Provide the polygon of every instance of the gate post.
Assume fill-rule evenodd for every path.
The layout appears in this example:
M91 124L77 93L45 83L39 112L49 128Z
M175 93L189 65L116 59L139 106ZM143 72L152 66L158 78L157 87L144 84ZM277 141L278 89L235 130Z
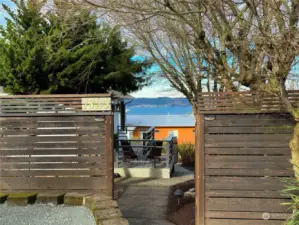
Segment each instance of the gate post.
M195 180L196 198L195 219L195 225L205 225L205 179L204 181L205 174L205 170L204 172L205 166L205 151L204 146L205 137L204 139L205 132L204 127L205 129L204 122L205 122L203 113L201 114L196 116L196 138L195 165Z
M106 117L105 115L106 125L106 138L105 142L106 149L105 147L106 165L106 186L107 194L112 197L113 200L114 196L114 134L113 130L114 126L113 122L113 115L107 115Z

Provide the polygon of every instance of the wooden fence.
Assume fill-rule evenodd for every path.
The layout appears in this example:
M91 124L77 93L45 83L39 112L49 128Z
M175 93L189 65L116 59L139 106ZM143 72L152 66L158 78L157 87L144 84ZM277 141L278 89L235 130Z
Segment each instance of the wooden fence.
M287 113L277 113L261 112L261 108L252 107L254 111L243 113L250 104L243 104L243 109L234 107L221 111L216 103L212 104L207 108L207 102L199 107L207 109L206 111L202 110L197 117L196 148L196 189L197 193L196 206L196 225L275 225L281 225L291 215L288 207L280 204L289 200L279 192L284 188L283 179L293 177L292 165L290 163L290 153L289 143L291 139L295 123ZM273 107L270 100L267 108L279 112L278 108ZM227 95L231 100L233 106L233 95Z
M6 96L0 98L0 187L1 191L24 190L87 190L104 191L111 196L113 192L113 119L111 111L111 104L110 95L38 95L34 96Z

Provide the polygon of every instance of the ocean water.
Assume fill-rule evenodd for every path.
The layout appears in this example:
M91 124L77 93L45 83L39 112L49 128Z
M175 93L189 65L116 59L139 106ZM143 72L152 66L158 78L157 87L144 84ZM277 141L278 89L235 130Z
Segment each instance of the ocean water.
M169 107L128 107L127 110L127 114L130 115L174 115L187 114L191 114L192 112L192 108L191 106L185 107L171 107L167 106Z

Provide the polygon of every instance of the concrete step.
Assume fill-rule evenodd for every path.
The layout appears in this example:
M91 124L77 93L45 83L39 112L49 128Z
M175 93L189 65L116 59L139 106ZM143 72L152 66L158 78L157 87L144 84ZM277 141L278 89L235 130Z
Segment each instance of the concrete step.
M169 193L170 189L169 187L136 187L130 186L132 187L127 187L124 192L125 195L147 195L145 196L152 195L166 195L166 197Z

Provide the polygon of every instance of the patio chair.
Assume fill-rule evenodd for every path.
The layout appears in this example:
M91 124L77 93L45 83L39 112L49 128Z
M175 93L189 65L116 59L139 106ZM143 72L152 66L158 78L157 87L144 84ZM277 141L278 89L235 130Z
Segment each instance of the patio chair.
M138 158L136 154L131 146L130 142L126 140L120 140L122 151L123 149L124 159L125 160L137 159Z
M154 159L161 157L163 144L163 141L154 141L152 148L151 146L150 148L147 155L146 159L152 159L156 160Z

